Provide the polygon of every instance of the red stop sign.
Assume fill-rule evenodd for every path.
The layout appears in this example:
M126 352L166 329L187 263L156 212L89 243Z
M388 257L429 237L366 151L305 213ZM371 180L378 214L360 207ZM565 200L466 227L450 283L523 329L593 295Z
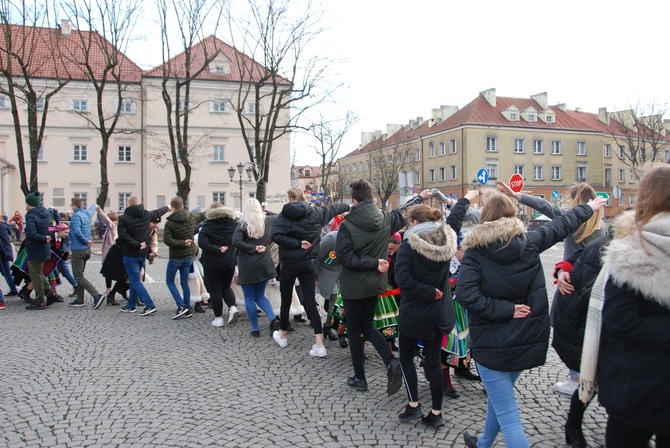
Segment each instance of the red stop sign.
M509 181L509 185L512 190L517 193L521 191L523 189L524 185L524 180L523 178L519 173L512 175Z

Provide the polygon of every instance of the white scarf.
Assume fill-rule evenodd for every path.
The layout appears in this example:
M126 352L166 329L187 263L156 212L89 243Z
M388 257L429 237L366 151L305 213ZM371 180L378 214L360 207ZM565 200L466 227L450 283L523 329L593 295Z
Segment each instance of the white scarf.
M597 390L596 374L602 325L602 312L605 300L605 285L609 276L609 270L602 268L592 288L589 303L581 361L580 370L580 387L579 396L583 403L588 404Z

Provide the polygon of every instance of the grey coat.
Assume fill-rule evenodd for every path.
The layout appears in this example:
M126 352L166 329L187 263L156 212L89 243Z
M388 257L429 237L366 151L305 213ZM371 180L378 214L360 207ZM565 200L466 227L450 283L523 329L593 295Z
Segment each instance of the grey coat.
M259 238L250 238L245 228L239 223L233 235L233 244L238 250L238 280L239 284L252 284L257 283L271 279L277 276L276 268L272 260L269 248L262 253L256 252L256 246L268 246L273 224L279 215L270 215L265 217L265 231L263 236Z
M327 299L333 294L336 294L339 287L339 277L341 266L337 256L334 258L330 257L330 253L335 251L338 231L328 232L322 239L317 257L313 261L314 266L318 282L317 291L323 297Z

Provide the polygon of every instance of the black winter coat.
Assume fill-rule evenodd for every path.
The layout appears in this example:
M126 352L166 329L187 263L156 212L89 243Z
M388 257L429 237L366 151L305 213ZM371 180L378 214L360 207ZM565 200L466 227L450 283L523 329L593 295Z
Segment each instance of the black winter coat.
M553 324L554 334L552 346L568 368L580 372L580 367L588 307L592 287L601 269L601 260L604 247L611 239L610 234L605 235L590 243L581 251L577 252L571 260L566 260L574 264L570 272L570 279L575 291L571 294L565 295L559 292L553 297L556 302L554 306Z
M48 230L51 218L51 213L44 207L40 205L31 209L26 213L25 220L26 248L28 260L37 262L50 260L51 254L50 244L46 240L46 236L50 234Z
M447 225L442 223L440 228L409 234L398 250L395 262L395 280L402 292L398 322L398 329L401 334L417 339L434 340L436 327L444 334L450 334L455 322L455 316L449 281L450 273L450 261L457 249L457 233L460 231L464 214L469 203L467 199L461 198L447 218ZM435 299L437 288L444 294L439 300Z
M205 215L207 219L202 226L198 235L198 244L202 251L200 260L205 270L210 269L216 270L233 268L236 264L237 260L237 251L233 244L233 236L238 223L233 209L226 207L221 207L208 210ZM221 247L226 246L229 248L223 253L221 253Z
M456 298L470 313L470 330L472 353L477 362L490 369L500 371L518 371L544 365L548 348L549 332L548 300L543 269L540 259L540 253L562 240L593 215L593 210L587 205L579 205L536 230L526 231L524 226L517 218L504 218L491 222L479 224L465 236L464 245L467 249L460 266L460 272L456 288ZM527 304L532 312L526 317L521 319L513 318L516 304Z
M321 207L312 207L306 202L300 201L286 203L272 228L272 239L279 247L279 258L283 263L310 260L316 258L318 253L322 230L323 226L336 216L349 210L349 205L339 203ZM312 245L307 251L301 247L301 241L309 241Z
M14 258L14 253L13 246L10 240L11 230L10 226L5 222L0 222L0 259L12 261Z
M168 210L167 206L162 207L152 211L145 211L143 204L127 207L119 219L117 244L123 248L124 256L131 257L145 257L149 254L150 248L150 223L165 214ZM145 249L140 248L142 242L146 243Z

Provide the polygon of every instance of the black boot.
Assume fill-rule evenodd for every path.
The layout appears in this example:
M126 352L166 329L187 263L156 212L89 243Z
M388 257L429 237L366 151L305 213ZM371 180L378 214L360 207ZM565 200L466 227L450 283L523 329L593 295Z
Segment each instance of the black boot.
M106 299L107 303L107 305L114 306L119 306L119 303L115 300L114 296L108 295Z
M327 327L325 324L323 327L323 333L324 337L327 337L329 341L334 341L338 339L337 335L334 332L331 327Z
M343 335L339 335L338 338L339 344L341 348L347 348L348 346L348 342L347 337L346 337Z
M28 303L33 303L33 299L30 298L31 291L25 286L17 293L20 298Z
M194 311L197 313L205 313L205 311L202 306L200 302L196 302L194 306Z
M451 398L456 398L460 397L460 393L456 391L451 382L450 375L450 369L451 368L447 367L443 369L444 391L445 395Z
M567 444L574 448L586 448L587 446L582 430L582 422L586 407L580 399L579 396L579 388L573 393L570 404L570 407L565 428L565 436Z

